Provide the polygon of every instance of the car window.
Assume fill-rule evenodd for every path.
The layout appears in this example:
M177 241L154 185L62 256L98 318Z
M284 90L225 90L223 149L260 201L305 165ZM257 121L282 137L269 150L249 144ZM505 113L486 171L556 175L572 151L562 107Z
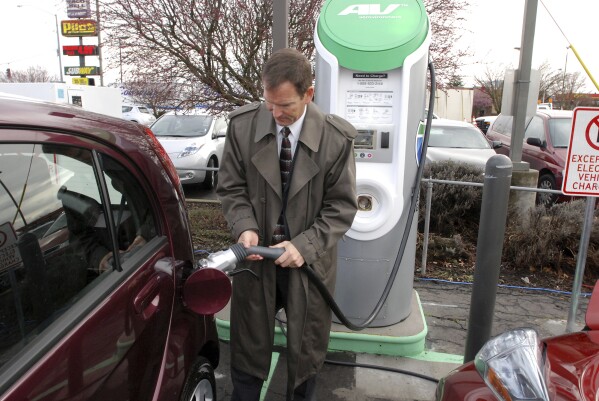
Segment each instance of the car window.
M461 148L484 149L490 148L490 146L482 134L478 129L471 127L436 126L431 128L428 146L432 147L451 148Z
M528 125L525 131L525 136L524 141L528 138L537 138L542 141L546 141L544 129L544 124L542 118L538 117L539 116L534 116Z
M186 137L203 136L207 134L211 126L213 118L212 116L204 115L164 115L152 125L152 132L157 136L181 136Z
M106 277L120 272L114 270L112 242L106 211L110 211L121 262L157 235L155 219L148 200L138 182L126 168L107 156L99 155L95 164L89 150L67 146L40 144L3 144L0 152L0 270L0 371L9 360L63 314L75 305L77 300ZM101 181L106 181L107 195L102 196ZM102 165L102 173L96 173L94 165Z
M150 110L146 107L138 107L138 109L141 113L150 114L151 114Z
M223 134L226 132L227 128L227 124L225 119L223 118L218 118L215 123L214 132L218 134Z
M553 118L549 120L549 131L551 140L553 147L558 148L566 148L569 146L569 142L571 134L572 126L572 118Z
M132 111L132 107L130 106L122 106L122 112L124 113Z

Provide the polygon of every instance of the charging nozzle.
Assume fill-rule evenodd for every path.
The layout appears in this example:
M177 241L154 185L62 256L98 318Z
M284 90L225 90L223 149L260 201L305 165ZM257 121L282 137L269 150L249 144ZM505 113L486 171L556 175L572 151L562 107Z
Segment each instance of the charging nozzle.
M241 243L233 244L229 249L210 254L204 259L198 261L197 268L187 279L183 288L183 297L186 304L194 312L204 315L209 315L217 313L225 307L229 301L232 291L230 277L239 273L248 272L258 278L254 272L249 269L235 269L237 263L243 260L248 256L256 254L268 259L276 259L284 253L285 248L270 248L257 246L245 248Z

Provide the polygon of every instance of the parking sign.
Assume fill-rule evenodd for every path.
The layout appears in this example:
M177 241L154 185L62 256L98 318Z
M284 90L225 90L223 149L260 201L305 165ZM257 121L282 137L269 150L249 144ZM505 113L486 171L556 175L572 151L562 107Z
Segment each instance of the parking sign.
M599 108L589 108L582 107L574 109L571 137L565 169L564 180L562 187L562 193L570 195L599 196Z

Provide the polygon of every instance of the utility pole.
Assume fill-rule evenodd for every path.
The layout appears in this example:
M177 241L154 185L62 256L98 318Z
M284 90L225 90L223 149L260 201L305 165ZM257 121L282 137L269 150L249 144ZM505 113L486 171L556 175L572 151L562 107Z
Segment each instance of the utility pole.
M96 0L96 16L98 44L98 57L99 61L100 79L100 86L104 86L103 83L103 72L102 54L101 31L101 18L100 11L99 0Z
M513 124L510 148L510 157L513 163L513 171L527 171L529 168L529 164L522 161L522 152L528 101L531 79L532 56L538 4L538 0L526 0L519 60L519 66L515 78L516 78L513 105Z
M273 52L280 49L288 47L288 30L289 0L275 0L273 3L273 30L272 34L273 40Z

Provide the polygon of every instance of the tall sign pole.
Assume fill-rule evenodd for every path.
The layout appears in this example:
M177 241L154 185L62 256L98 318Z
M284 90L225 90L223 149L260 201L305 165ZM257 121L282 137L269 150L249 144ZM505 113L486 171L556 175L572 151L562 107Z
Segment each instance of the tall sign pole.
M526 0L520 51L519 66L516 73L516 77L513 106L513 114L514 118L511 138L510 151L510 157L513 163L513 167L514 171L530 169L528 163L522 162L522 152L529 94L531 83L531 75L532 57L538 4L538 0ZM529 109L528 113L535 112Z
M280 49L288 47L288 32L289 0L275 0L273 3L273 52Z
M57 46L57 54L59 62L60 80L61 83L64 82L61 51L60 40L60 29L58 21L58 17L57 14L54 14L56 27Z
M103 68L102 53L101 30L101 17L99 4L99 0L96 0L96 11L97 25L98 31L97 29L98 45L98 52L100 72L100 86L104 86L103 83Z

